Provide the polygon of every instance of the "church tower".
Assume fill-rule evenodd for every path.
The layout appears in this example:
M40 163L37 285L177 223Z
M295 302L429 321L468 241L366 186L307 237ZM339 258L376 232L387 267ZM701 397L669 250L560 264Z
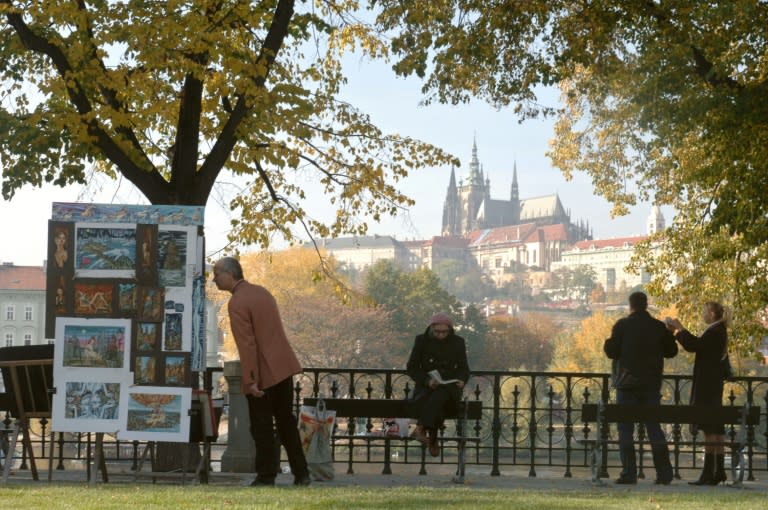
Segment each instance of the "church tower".
M665 219L658 205L654 205L649 216L647 223L647 233L649 236L661 231L665 230Z
M450 179L445 199L442 224L442 236L460 235L459 225L460 221L460 212L461 210L458 198L454 166L451 169Z
M513 208L513 221L515 224L520 222L520 203L518 183L517 176L516 159L513 165L513 177L511 185L510 198L511 207Z

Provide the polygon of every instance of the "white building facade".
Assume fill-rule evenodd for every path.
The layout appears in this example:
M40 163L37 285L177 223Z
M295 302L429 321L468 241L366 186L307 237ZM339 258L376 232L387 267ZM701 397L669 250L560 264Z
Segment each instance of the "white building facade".
M3 263L0 267L0 347L28 345L37 345L49 343L45 336L45 308L46 290L45 270L44 266L16 266L11 263Z

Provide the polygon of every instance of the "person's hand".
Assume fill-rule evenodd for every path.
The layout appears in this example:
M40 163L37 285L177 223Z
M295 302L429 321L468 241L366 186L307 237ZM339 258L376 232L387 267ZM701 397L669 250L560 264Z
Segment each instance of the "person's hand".
M429 388L433 389L433 390L437 388L439 386L439 382L438 381L434 379L430 379L429 383L428 384Z
M464 381L458 381L457 380L456 385L459 389L463 389L463 388L465 385Z
M249 389L248 393L256 397L260 397L264 396L265 392L264 391L259 389L257 383L253 383L249 388Z
M679 320L675 318L667 317L664 321L666 326L669 331L675 332L684 328L682 324Z

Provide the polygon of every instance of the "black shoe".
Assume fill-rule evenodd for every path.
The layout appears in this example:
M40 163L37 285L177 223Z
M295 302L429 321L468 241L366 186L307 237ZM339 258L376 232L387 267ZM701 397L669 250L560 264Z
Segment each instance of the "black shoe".
M250 484L250 486L255 487L272 487L276 484L274 478L261 478L257 476Z
M619 484L632 485L636 485L637 483L637 479L633 479L621 477L618 477L614 482L614 483Z
M670 479L657 479L653 481L655 485L664 485L666 486L671 484L672 480Z
M311 484L311 480L309 476L308 475L304 475L304 476L295 477L293 484L297 486L308 486Z
M708 485L712 485L712 478L708 478L702 477L697 480L688 482L689 485L697 486Z

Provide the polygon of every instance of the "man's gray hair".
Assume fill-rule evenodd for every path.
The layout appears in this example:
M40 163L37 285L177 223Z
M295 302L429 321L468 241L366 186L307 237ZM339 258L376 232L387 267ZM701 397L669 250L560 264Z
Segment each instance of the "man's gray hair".
M243 273L241 265L238 260L232 257L224 257L218 261L219 268L222 272L226 272L232 275L234 279L239 280L243 280Z

